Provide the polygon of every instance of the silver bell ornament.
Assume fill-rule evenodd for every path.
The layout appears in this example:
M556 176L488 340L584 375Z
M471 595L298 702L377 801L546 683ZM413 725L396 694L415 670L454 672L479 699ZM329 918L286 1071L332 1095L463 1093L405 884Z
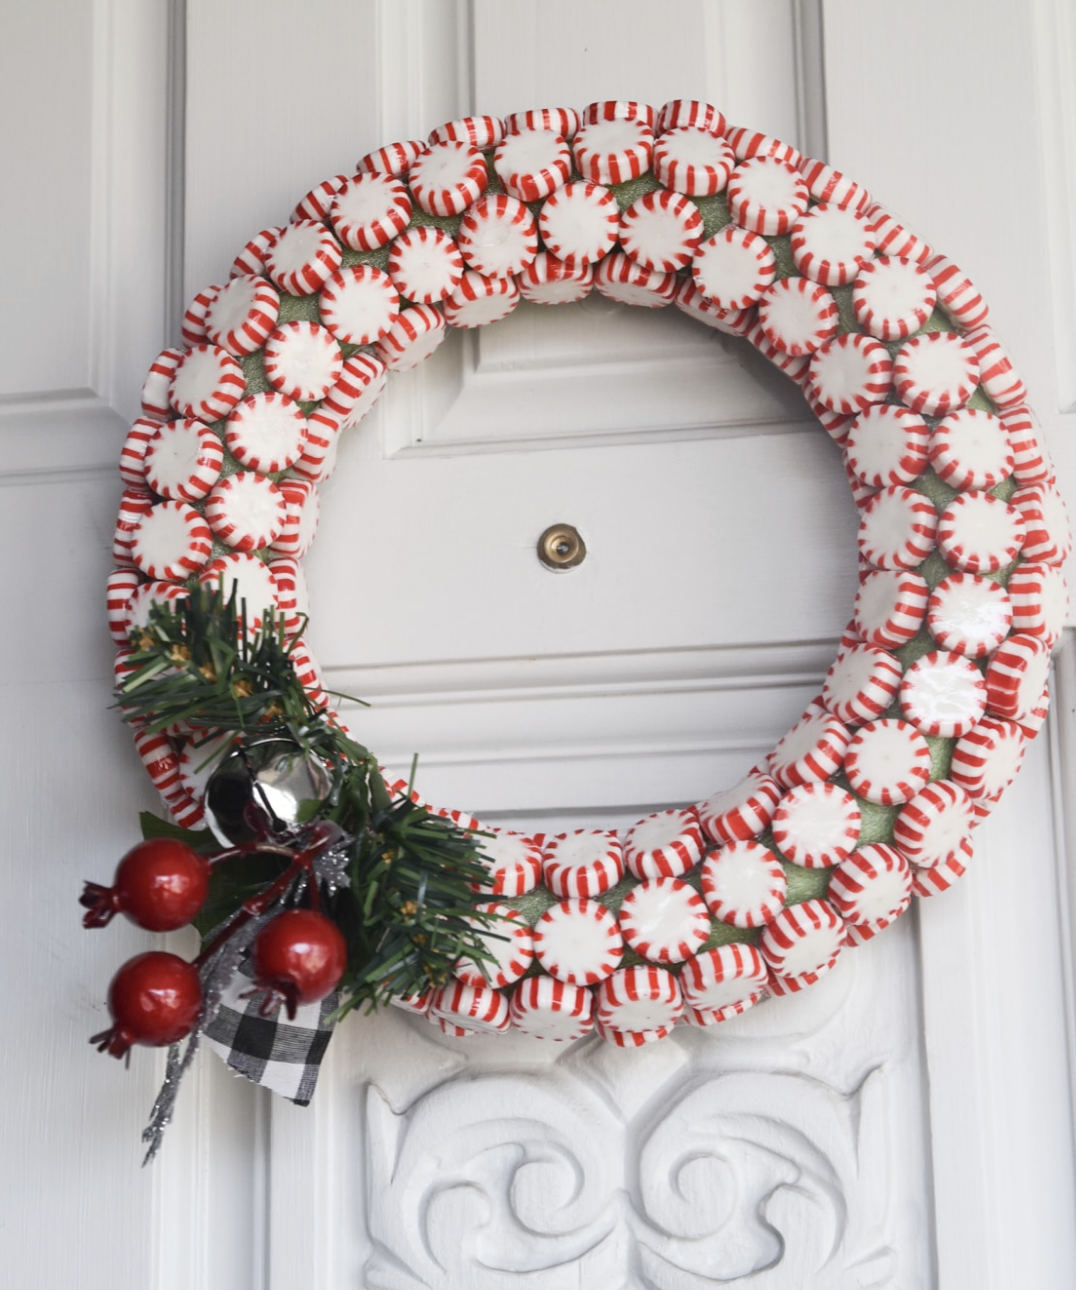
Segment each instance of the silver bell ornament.
M325 798L331 789L331 776L325 764L291 743L278 740L268 740L246 746L228 755L212 773L206 787L203 808L207 825L223 846L233 846L256 840L263 835L258 823L267 821L270 832L278 833L299 824L302 803Z

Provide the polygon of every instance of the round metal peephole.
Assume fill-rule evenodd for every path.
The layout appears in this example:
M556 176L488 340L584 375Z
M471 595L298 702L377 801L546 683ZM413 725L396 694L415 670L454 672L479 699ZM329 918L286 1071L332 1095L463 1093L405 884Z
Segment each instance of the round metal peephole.
M571 525L561 523L550 526L542 533L537 544L537 551L540 561L548 568L559 571L572 568L580 564L586 556L585 544L579 532Z

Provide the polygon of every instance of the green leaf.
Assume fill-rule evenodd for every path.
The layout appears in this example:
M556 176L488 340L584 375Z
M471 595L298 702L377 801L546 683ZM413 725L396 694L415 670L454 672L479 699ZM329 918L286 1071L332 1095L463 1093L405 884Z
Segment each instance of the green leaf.
M184 842L199 854L208 855L221 850L221 845L209 829L194 831L184 829L149 812L141 812L139 816L140 826L143 839L162 838L171 838Z

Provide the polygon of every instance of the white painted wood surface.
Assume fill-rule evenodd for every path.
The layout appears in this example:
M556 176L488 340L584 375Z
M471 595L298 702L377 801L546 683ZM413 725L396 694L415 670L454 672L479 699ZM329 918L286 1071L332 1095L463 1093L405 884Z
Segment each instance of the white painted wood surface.
M1071 892L1064 865L1076 846L1067 800L1076 766L1076 647L1059 655L1055 716L1013 791L978 837L976 865L963 886L844 961L815 991L632 1054L587 1041L561 1054L517 1038L459 1044L402 1015L352 1020L335 1040L315 1105L305 1112L268 1099L203 1061L152 1176L138 1172L138 1135L159 1071L145 1052L127 1076L86 1046L114 965L147 942L123 926L92 938L79 933L75 900L82 877L107 873L151 797L107 703L111 654L97 613L118 489L113 463L148 360L174 332L178 297L218 278L253 231L285 217L304 189L390 138L415 136L459 112L608 97L707 97L739 120L828 155L966 268L983 288L1048 426L1067 496L1075 497L1070 141L1076 137L1068 5L907 1L900 10L842 0L674 0L655 12L640 1L316 0L299 10L287 0L188 0L184 41L174 37L183 6L158 0L51 0L10 15L3 44L4 174L25 194L64 178L65 201L10 203L0 266L23 306L0 345L0 512L22 630L5 635L7 879L0 944L11 1017L1 1078L0 1266L22 1285L166 1290L639 1286L691 1290L733 1279L753 1287L1067 1287L1073 1283ZM344 448L310 566L317 648L334 684L375 701L356 727L394 765L423 750L421 787L497 822L628 821L657 804L698 797L749 767L812 696L852 603L854 520L836 455L779 383L682 319L595 308L553 323L533 309L450 348L404 382ZM532 544L549 521L577 522L592 552L581 569L556 578L537 567ZM175 150L178 76L186 149Z

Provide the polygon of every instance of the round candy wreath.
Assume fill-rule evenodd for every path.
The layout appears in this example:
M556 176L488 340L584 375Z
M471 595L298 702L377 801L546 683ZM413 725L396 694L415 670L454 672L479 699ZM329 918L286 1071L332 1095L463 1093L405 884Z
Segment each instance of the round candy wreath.
M627 830L522 836L449 812L425 813L479 852L485 878L469 950L420 990L397 963L380 974L381 996L425 1015L452 1036L509 1029L566 1041L592 1031L621 1046L663 1038L678 1021L705 1027L818 980L840 956L965 874L973 831L999 800L1046 715L1049 659L1068 612L1061 566L1071 551L1068 521L1025 389L972 282L845 176L766 134L731 126L712 105L674 100L659 110L633 101L465 118L369 154L304 195L287 224L259 231L237 255L228 280L200 291L183 316L183 348L166 349L153 363L119 464L124 486L107 597L123 705L168 661L194 675L194 621L170 635L186 604L222 610L197 589L235 586L247 613L238 635L272 640L275 616L306 699L304 732L323 727L346 742L303 637L306 603L301 563L317 528L318 486L332 474L339 438L368 415L391 373L415 367L455 328L483 327L510 314L522 300L547 307L582 300L592 289L628 306L675 306L704 325L746 340L798 385L842 456L859 516L860 583L852 617L818 698L744 781L698 805L658 812ZM134 714L137 747L178 826L199 828L210 759L252 742L259 725L216 725L195 707L155 723L147 700ZM243 853L287 855L287 915L315 914L331 881L317 859L348 847L332 826L334 797L312 789L314 812L263 827ZM254 942L259 984L293 1003L319 997L339 981L346 950L326 935L321 969L279 966L296 947L277 922L275 943ZM142 957L112 993L117 1024L102 1040L114 1050L175 1039L174 1017L137 1034L121 1020L147 969ZM369 897L422 923L390 880ZM263 917L282 879L230 912ZM392 811L418 801L406 782L387 785ZM119 881L95 907L133 908ZM231 683L239 704L258 680ZM226 616L217 647L238 629Z

